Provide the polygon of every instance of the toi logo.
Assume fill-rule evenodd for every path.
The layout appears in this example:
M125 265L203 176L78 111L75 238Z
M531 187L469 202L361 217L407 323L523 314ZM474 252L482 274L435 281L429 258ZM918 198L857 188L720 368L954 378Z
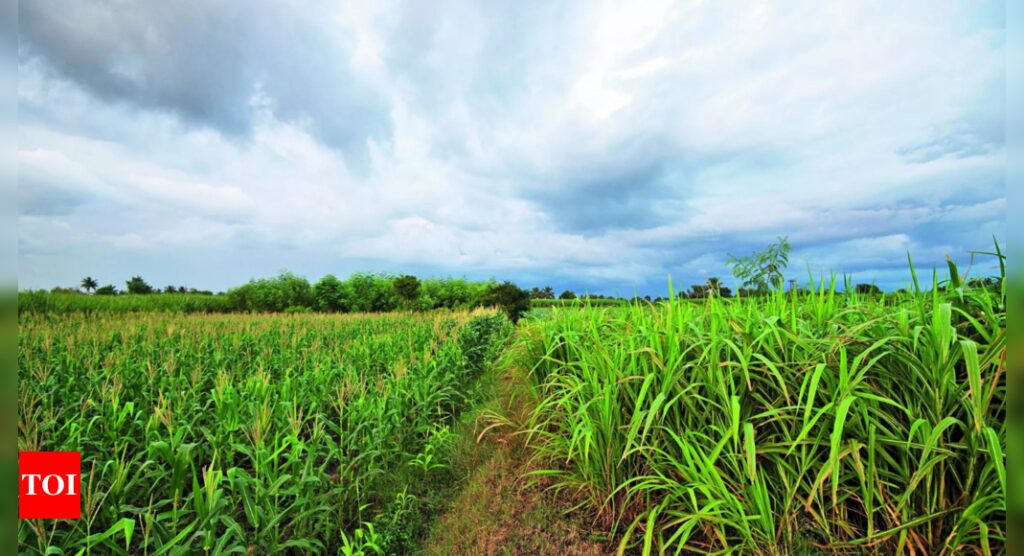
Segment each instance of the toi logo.
M81 513L80 490L80 452L19 452L19 519L79 519Z

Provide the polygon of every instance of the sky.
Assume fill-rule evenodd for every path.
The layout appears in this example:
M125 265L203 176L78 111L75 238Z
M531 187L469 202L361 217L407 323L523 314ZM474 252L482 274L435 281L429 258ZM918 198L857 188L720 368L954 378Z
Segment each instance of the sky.
M794 248L788 274L799 281L830 270L890 289L908 284L907 251L919 267L943 265L947 254L966 268L972 250L987 250L1006 237L1006 133L1005 16L1002 2L708 2L233 2L198 0L159 2L37 0L20 4L18 39L18 277L20 289L76 285L85 275L119 286L137 274L156 286L172 284L219 290L287 270L310 278L367 271L512 280L520 285L620 295L663 294L670 274L677 288L715 276L735 284L726 263L786 235ZM992 260L976 259L973 273L991 273Z

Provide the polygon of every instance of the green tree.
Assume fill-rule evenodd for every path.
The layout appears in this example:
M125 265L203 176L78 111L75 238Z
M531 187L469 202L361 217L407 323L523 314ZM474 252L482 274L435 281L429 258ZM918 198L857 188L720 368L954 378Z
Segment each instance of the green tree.
M139 276L133 276L130 280L126 281L126 288L128 293L144 295L153 293L154 291L153 287L148 284L144 279Z
M775 243L768 246L765 250L753 253L749 256L740 258L730 255L727 264L731 266L734 276L742 282L745 287L758 293L764 293L773 288L781 288L784 280L784 273L789 261L789 254L792 249L787 236L780 236Z
M106 285L96 288L95 293L97 295L115 295L118 293L117 288L113 285Z
M365 273L359 273L351 276L346 283L351 292L352 310L360 312L385 312L393 310L398 306L398 300L390 276Z
M508 281L491 286L479 297L477 305L483 306L500 307L513 322L517 322L522 315L530 309L530 292L521 288Z
M421 286L420 281L415 276L409 275L402 275L394 280L393 286L396 293L406 304L411 306L419 297Z
M554 299L554 294L553 290L549 285L543 288L533 287L529 293L530 297L533 299Z
M569 290L565 290L559 295L559 299L564 300L569 300L576 299L577 295L573 292Z
M703 284L695 284L690 286L690 288L688 292L681 291L679 297L687 297L693 299L703 298L708 297L710 291L707 285Z
M855 288L856 293L861 294L878 294L882 293L881 289L877 285L873 284L862 283L856 285Z
M85 292L91 292L95 290L98 286L98 282L90 276L86 276L81 282L81 287L87 291Z
M350 310L351 306L348 289L345 283L333 275L329 274L319 280L313 287L313 295L317 309L326 312L346 312Z
M238 309L252 311L280 312L292 307L312 307L314 300L313 289L305 278L286 272L274 278L253 280L242 286L233 289L228 292L229 299L232 305Z
M721 285L719 277L709 277L706 281L706 286L711 295L718 296L720 295L720 291Z

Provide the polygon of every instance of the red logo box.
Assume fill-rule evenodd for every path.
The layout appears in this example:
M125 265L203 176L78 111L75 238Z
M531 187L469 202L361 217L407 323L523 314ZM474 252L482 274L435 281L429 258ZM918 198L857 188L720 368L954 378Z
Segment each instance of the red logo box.
M79 519L81 514L81 501L80 452L19 452L19 519Z

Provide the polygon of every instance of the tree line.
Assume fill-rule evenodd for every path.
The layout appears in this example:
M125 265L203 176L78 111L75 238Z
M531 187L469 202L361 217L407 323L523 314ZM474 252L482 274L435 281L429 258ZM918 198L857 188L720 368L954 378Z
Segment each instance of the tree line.
M437 309L467 309L483 306L501 307L515 321L530 308L530 294L509 281L473 281L462 278L439 278L421 279L412 275L394 275L382 273L357 273L344 280L330 274L313 283L288 271L274 277L255 279L220 294L181 286L153 287L140 276L134 276L125 282L125 288L121 291L113 285L100 286L94 278L87 276L80 282L80 288L53 288L53 293L90 293L96 296L171 294L207 295L222 298L219 308L234 311L269 312L318 312L339 313L356 312L423 311Z

